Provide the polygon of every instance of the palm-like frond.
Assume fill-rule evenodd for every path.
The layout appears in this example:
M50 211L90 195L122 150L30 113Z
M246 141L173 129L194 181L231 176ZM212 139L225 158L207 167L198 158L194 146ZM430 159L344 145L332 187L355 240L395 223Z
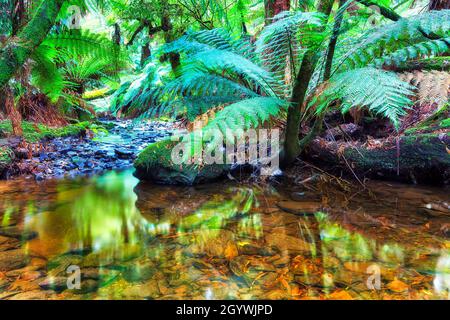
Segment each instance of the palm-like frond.
M277 71L277 75L284 80L287 58L290 65L292 75L296 72L298 64L302 55L302 50L314 44L317 45L323 37L323 33L316 27L324 26L324 17L321 13L295 11L297 12L283 12L274 17L274 22L264 28L256 42L256 51L260 56L264 65L270 70Z
M112 55L120 53L120 47L107 38L100 34L96 34L86 30L69 30L71 31L66 31L59 34L51 34L44 40L42 44L48 47L52 47L70 52L72 54L82 56L92 56L106 58L111 57Z
M54 48L41 45L34 52L31 58L33 60L32 69L32 84L37 87L53 101L56 101L61 94L63 90L68 84L64 79L60 69L58 69L55 63L55 59L57 58L57 52Z
M397 51L416 44L427 42L432 45L423 34L433 34L438 37L442 37L444 40L450 36L450 10L442 10L440 11L433 11L414 16L407 18L403 18L396 22L381 26L357 39L353 48L343 59L347 68L355 68L367 66L372 63L377 59L393 54Z
M219 28L218 29L195 31L189 31L182 37L168 44L162 48L162 53L176 52L189 54L215 49L236 53L248 59L252 60L255 58L254 49L249 40L250 39L234 37L229 31Z
M328 107L335 101L341 101L340 109L344 113L353 108L367 107L370 111L388 118L397 128L399 124L399 117L405 114L405 109L409 107L412 103L408 96L412 96L414 87L403 81L394 73L372 68L361 68L338 74L332 77L327 84L324 90L309 103L309 107L315 107L317 114L325 112Z
M380 58L375 60L374 64L379 67L386 66L399 66L410 60L433 57L445 53L450 53L450 37L434 40L429 40L417 43L397 50L389 54L385 55Z
M272 117L276 116L283 110L287 108L288 104L286 101L270 97L257 97L240 101L229 105L225 107L215 115L214 119L210 120L202 130L205 140L211 139L208 143L208 149L213 149L223 144L224 140L231 144L235 143L235 138L240 139L239 134L243 134L245 130L258 127L268 121ZM195 141L195 131L188 136L193 141ZM201 148L194 148L194 150L201 150Z

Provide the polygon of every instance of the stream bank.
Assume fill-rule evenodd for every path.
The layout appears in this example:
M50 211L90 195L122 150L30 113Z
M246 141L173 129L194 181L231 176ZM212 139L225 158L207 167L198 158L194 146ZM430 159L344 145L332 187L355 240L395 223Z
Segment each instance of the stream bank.
M2 139L5 160L2 168L0 165L0 177L8 179L20 177L33 178L39 181L52 178L73 177L79 175L88 175L97 174L109 170L118 170L131 168L138 153L150 144L170 136L172 127L171 123L146 121L134 122L130 120L116 120L100 119L95 126L86 125L80 130L67 135L47 137L29 142L16 138Z

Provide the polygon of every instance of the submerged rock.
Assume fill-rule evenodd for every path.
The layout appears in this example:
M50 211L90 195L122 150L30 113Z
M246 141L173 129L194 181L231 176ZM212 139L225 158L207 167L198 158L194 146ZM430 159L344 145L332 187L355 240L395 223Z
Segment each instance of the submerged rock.
M20 229L15 226L11 226L13 227L8 227L0 228L0 236L3 236L18 239L27 240L31 240L37 237L39 233L30 231L25 231Z
M284 211L295 214L314 214L321 210L323 208L322 207L321 203L315 202L304 201L300 202L296 201L281 201L277 203L277 206Z
M26 266L28 262L29 258L22 249L18 249L14 250L11 250L0 252L0 272L4 272L22 268Z

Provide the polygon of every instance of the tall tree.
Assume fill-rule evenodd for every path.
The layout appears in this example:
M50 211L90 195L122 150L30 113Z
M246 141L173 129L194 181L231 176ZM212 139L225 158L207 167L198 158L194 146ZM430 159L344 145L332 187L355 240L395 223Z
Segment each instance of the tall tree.
M290 9L290 0L264 0L265 12L265 17L266 25L271 23L272 22L272 18L278 14L284 11L289 11Z
M18 32L17 37L20 41L7 41L6 45L3 47L0 53L0 88L4 86L17 71L27 60L34 51L43 41L54 24L58 14L65 0L54 0L52 1L43 1L36 10L34 15L28 23Z

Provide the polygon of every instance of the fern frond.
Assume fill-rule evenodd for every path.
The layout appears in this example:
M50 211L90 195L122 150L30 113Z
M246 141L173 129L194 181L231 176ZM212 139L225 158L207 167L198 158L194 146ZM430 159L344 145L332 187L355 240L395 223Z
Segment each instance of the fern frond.
M153 101L145 101L141 99L135 103L143 105L148 105L152 103L159 106L146 113L147 116L153 116L157 113L162 115L166 115L176 113L180 102L186 107L197 102L202 104L201 110L207 110L228 102L232 102L243 98L257 96L257 94L251 90L240 84L218 75L214 75L202 72L190 72L183 74L179 77L169 82L163 86L155 89L152 96ZM196 117L198 114L193 113Z
M286 65L286 58L289 57L292 65L293 73L295 73L297 63L299 62L302 48L305 48L306 37L304 37L307 27L316 27L323 26L324 22L324 17L321 13L295 11L291 12L286 11L281 13L274 17L274 22L264 28L256 42L256 51L261 57L263 64L269 70L275 70L279 71L279 76L284 77L284 72ZM309 37L313 37L311 31Z
M201 51L215 49L233 52L252 60L254 57L253 47L248 39L233 37L229 31L221 28L216 28L218 29L195 31L188 31L187 34L177 40L166 45L162 49L162 53L175 52L192 54Z
M68 83L64 79L61 72L57 67L55 61L58 52L50 47L40 45L34 52L31 58L34 61L32 71L32 84L38 88L53 101L57 101L61 95L64 88Z
M445 53L450 53L450 46L448 45L450 42L450 37L441 39L424 41L413 45L402 48L392 53L375 60L374 64L378 67L387 66L399 66L410 60L433 57Z
M258 127L266 122L272 117L277 115L283 110L287 108L287 102L276 98L266 97L257 97L240 101L225 107L216 113L214 119L208 121L207 125L201 129L204 137L209 137L208 148L210 150L222 145L224 141L234 145L235 138L240 139L239 134L243 134L245 130ZM194 142L196 133L192 132L186 137ZM193 150L202 150L198 147Z
M439 108L449 101L450 96L449 92L450 88L450 73L443 71L415 71L413 72L406 72L399 75L400 79L417 87L418 104L429 103L436 103Z
M243 82L247 81L254 91L261 90L269 95L275 95L275 88L278 83L271 73L244 57L232 52L213 49L194 54L188 58L181 72L185 72L189 73L194 72L207 72L218 75L225 75L233 79L237 82Z
M441 37L446 38L450 36L450 10L443 10L439 11L432 11L407 18L403 18L396 22L381 26L372 31L370 31L355 41L354 47L344 58L347 69L362 67L366 66L373 62L377 59L392 54L398 50L428 40L421 31Z
M335 100L341 100L340 108L343 114L353 108L367 107L370 111L388 118L397 129L399 124L399 117L405 114L405 110L411 106L412 102L408 97L413 95L413 91L414 87L403 81L394 73L372 68L360 68L335 75L330 79L325 88L318 96L312 99L308 106L316 108L316 114L323 113Z
M106 58L110 57L115 54L120 52L120 47L115 44L109 39L100 34L96 34L86 30L72 30L70 31L66 31L60 34L54 34L47 36L47 37L42 44L48 47L54 47L58 49L70 52L71 54L83 56L92 56Z

